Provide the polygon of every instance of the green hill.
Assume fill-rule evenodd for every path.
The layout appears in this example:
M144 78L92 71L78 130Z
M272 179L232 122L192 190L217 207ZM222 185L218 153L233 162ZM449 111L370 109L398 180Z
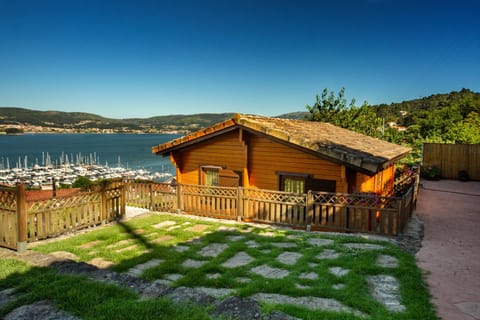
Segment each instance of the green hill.
M90 129L88 128L111 129L147 130L151 129L160 130L175 130L190 131L222 121L232 116L232 113L222 113L216 114L212 113L208 113L189 115L177 115L159 116L148 118L115 119L102 117L91 113L51 111L41 111L22 108L0 107L0 125L26 125L57 128Z

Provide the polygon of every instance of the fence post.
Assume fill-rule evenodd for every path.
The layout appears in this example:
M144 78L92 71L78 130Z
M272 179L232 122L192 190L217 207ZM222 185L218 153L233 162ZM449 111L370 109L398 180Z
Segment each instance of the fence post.
M396 217L396 221L395 226L396 226L395 230L392 230L388 229L388 233L391 234L391 231L393 231L395 236L403 237L403 222L404 208L404 204L403 197L398 199L398 209ZM389 220L389 225L391 225L391 223Z
M18 183L16 187L17 205L17 242L16 247L18 252L22 252L26 251L27 247L27 219L26 200L25 187L23 183Z
M314 198L311 190L309 190L307 194L306 205L306 211L307 215L306 222L306 231L310 232L311 230L311 225L313 218L313 212Z
M105 184L102 184L101 187L101 224L104 225L106 221L107 207L107 203L106 188Z
M180 183L177 183L176 187L177 199L177 213L181 213L183 209L182 194L183 189Z
M120 200L121 206L120 210L121 214L121 217L125 217L126 213L126 184L122 184L121 187L121 202Z
M243 217L243 189L242 187L238 187L237 190L237 219L240 223L242 221Z
M149 196L149 206L148 206L150 211L153 211L154 209L154 203L153 199L154 201L153 192L153 187L152 183L150 183L148 184Z

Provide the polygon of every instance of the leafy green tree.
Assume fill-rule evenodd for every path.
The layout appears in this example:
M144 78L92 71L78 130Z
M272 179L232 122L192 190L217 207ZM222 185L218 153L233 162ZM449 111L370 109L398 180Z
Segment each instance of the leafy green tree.
M20 128L16 128L10 127L8 128L6 128L5 131L6 134L20 134L24 133L24 130Z
M352 99L348 106L347 101L344 96L345 92L345 88L341 88L336 97L333 91L329 92L326 87L320 96L316 94L316 100L313 106L307 105L306 107L309 112L306 119L313 121L318 121L327 122L340 127L372 136L381 137L381 132L382 120L377 116L376 109L370 106L366 102L358 108L355 104L355 99Z
M90 179L86 178L88 177L80 176L72 183L72 188L79 188L83 191L87 191L90 189L93 184L93 183Z
M328 122L337 125L341 122L340 114L347 109L347 100L344 98L345 88L341 88L336 98L333 91L329 92L327 88L324 88L321 96L316 95L316 100L313 106L307 105L306 107L310 114L306 117L312 121L317 121ZM356 100L352 99L350 106L354 105L355 101Z

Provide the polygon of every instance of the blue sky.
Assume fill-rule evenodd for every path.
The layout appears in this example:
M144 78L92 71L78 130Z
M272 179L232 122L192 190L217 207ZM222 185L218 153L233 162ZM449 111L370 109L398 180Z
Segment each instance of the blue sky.
M337 92L345 86L347 99L355 98L360 105L365 99L371 104L397 102L465 88L480 92L480 1L340 0L336 1L198 0L153 1L49 0L0 0L0 105L46 110L89 112L115 118L144 117L171 114L188 114L204 112L240 112L272 116L295 111L305 111L305 105L314 103L315 97L326 87Z

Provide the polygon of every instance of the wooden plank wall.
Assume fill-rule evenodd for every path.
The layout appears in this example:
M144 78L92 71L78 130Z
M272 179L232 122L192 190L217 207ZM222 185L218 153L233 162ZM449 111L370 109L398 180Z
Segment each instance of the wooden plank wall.
M463 170L467 171L471 180L480 180L480 144L450 144L428 143L423 143L423 158L422 163L424 169L432 166L436 166L440 168L442 178L451 179L457 179L459 170Z
M370 176L361 173L357 173L356 185L355 188L356 192L370 193L374 193L378 195L385 196L392 196L394 191L395 175L395 169L393 165L379 172L375 175L370 177Z
M181 178L178 180L185 184L201 184L199 170L200 166L209 165L221 166L226 169L242 172L246 165L246 152L239 137L239 130L233 131L196 144L189 149L184 150L178 154L174 154L174 158L180 166Z
M284 172L313 175L315 179L335 180L337 192L347 192L347 185L344 166L325 160L319 158L312 155L260 136L254 135L250 135L249 152L249 161L250 186L262 189L275 190L279 190L279 179L278 172Z

